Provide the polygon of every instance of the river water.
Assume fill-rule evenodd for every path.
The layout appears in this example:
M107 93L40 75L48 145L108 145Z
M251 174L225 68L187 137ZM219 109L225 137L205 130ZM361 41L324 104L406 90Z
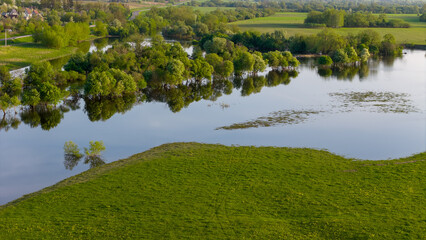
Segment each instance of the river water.
M0 131L0 204L4 204L21 196L41 189L80 172L87 170L90 166L80 163L71 171L64 168L63 144L71 139L81 147L87 147L90 140L102 140L106 147L104 158L109 162L124 158L162 144L173 142L187 142L218 143L228 145L281 146L292 147L305 147L328 150L334 153L352 158L377 160L404 157L426 150L426 51L407 51L402 58L383 61L370 61L368 67L358 71L331 73L325 69L318 72L311 60L302 61L302 65L298 69L298 76L289 78L275 86L271 73L262 73L268 78L234 80L231 89L218 94L195 101L184 107L175 108L176 99L161 101L162 97L149 96L133 104L121 113L96 114L86 107L84 100L79 100L77 104L80 108L61 112L58 123L49 125L49 119L41 120L41 124L32 124L24 121L16 128L4 129Z

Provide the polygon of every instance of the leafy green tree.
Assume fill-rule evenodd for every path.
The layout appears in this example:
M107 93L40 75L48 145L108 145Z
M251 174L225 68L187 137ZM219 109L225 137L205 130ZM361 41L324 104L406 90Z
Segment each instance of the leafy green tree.
M214 70L213 66L210 65L205 59L201 58L197 58L192 62L191 73L192 77L193 77L197 80L201 80L202 78L211 79L211 76Z
M255 61L253 55L247 52L242 52L235 58L233 62L234 66L234 70L236 75L241 75L243 72L248 71L252 71Z
M361 52L360 53L360 58L361 62L367 62L370 56L370 54L367 48L363 48Z
M7 109L18 106L20 103L20 102L17 96L10 97L7 93L4 93L4 94L0 96L0 110L4 111L3 112L3 115L7 115L6 114Z
M114 78L110 72L106 71L101 72L97 71L92 71L88 76L85 84L84 85L84 92L85 96L94 97L99 97L106 96L110 95L116 83L115 79Z
M105 145L104 147L103 141L89 141L90 148L84 148L85 154L85 159L84 164L90 164L90 168L96 167L105 164L105 162L102 157L101 153L105 150ZM80 151L77 145L73 141L69 141L64 144L64 165L66 169L72 170L78 164L80 160L83 156Z
M88 148L84 148L85 150L85 159L84 163L86 164L90 164L90 168L97 167L101 165L105 164L105 162L102 157L101 153L106 149L103 143L103 141L90 141L89 145L91 146Z
M227 41L225 38L215 37L211 40L209 40L204 43L203 47L207 53L215 53L220 55L221 54L227 49Z
M348 61L352 63L356 62L360 59L359 58L354 48L350 46L349 46L345 48L345 51L348 57Z
M320 52L324 54L328 54L338 49L344 48L346 45L346 41L341 35L337 33L333 30L326 29L317 34L315 39L312 39L314 43L312 43L313 46L308 47L312 49L316 52Z
M185 65L179 60L171 59L173 60L168 61L167 66L166 64L165 75L166 77L165 82L166 84L175 85L180 84L184 79Z
M74 142L70 141L64 143L64 165L66 169L71 170L77 165L83 156L84 155L80 153L80 149L78 147Z
M40 93L36 90L38 89L29 89L24 91L22 95L22 104L31 106L33 108L40 103L41 99L40 97Z
M94 29L93 30L94 35L103 37L107 35L108 35L107 24L105 24L101 21L99 20L95 22L95 26L96 25Z
M71 56L71 57L68 61L64 66L64 70L67 71L75 71L79 73L83 73L86 74L89 72L90 68L90 66L89 59L85 56L88 56L82 53L83 52L79 52L75 54Z
M21 94L23 85L22 83L22 80L19 78L14 78L7 81L6 81L2 84L1 91L5 93L7 93L11 96L16 96Z
M118 86L118 84L120 84L124 87L123 88L122 92L118 93L117 94L117 95L121 95L121 93L126 94L130 94L135 93L138 89L137 83L136 82L131 75L128 74L121 70L117 69L110 69L109 71L116 81ZM140 86L143 86L144 84L139 82Z
M89 156L98 156L100 157L102 152L106 149L104 144L103 141L90 141L89 146L90 144L89 148L84 148L84 150L86 157Z
M395 39L395 37L391 34L385 34L381 43L380 50L380 54L383 56L391 56L400 55L402 52L402 48L397 45Z
M254 59L253 72L255 75L258 72L262 72L266 69L267 65L267 64L264 60L261 54L262 53L256 52L253 54L252 55Z
M22 82L20 78L11 78L11 76L8 69L4 66L0 66L0 96L2 92L7 94L12 97L21 93L22 89Z
M282 54L283 58L285 58L288 63L288 67L289 66L294 68L300 65L300 62L294 57L293 56L290 51L284 51Z
M4 66L0 66L0 82L2 86L3 86L5 82L9 81L11 78L11 76L9 70L6 66L2 65Z
M226 60L221 64L219 65L217 69L216 74L222 78L226 78L230 76L234 71L234 66L233 62L229 61L230 60Z
M339 49L335 51L334 52L332 55L332 59L334 63L338 65L342 65L348 63L349 61L348 55L346 53L343 49Z
M65 93L66 92L61 91L58 87L49 82L43 82L39 87L38 85L38 90L40 94L40 101L46 103L46 104L49 103L56 105L63 97Z
M281 52L277 51L269 51L271 52L264 53L263 57L266 61L267 60L269 66L274 69L278 68L280 65L280 60L282 57L282 56Z
M35 63L31 65L29 69L27 70L26 71L26 76L24 79L24 84L27 88L28 87L36 88L42 84L40 83L47 82L45 81L53 82L54 80L55 73L51 65L48 61L45 62Z
M322 55L324 56L320 56L318 60L318 64L328 66L332 65L333 63L332 59L327 55Z

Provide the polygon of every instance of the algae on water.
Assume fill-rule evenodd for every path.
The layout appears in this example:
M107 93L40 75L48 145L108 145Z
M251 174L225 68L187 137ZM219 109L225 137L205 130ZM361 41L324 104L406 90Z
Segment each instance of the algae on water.
M363 109L368 110L372 112L387 113L407 113L418 112L418 109L414 106L409 98L410 95L405 93L383 92L377 92L370 91L366 92L358 92L330 93L329 95L343 104L341 105L337 105L337 109L344 112L351 112L356 109Z
M321 113L336 114L336 113L351 112L360 110L362 111L367 110L371 112L382 113L403 113L407 114L419 111L413 104L409 97L410 95L405 93L383 92L378 92L369 91L365 92L342 92L328 93L333 99L333 103L329 109L323 110L284 110L271 113L267 116L258 117L257 119L239 123L235 123L230 125L216 128L216 130L227 130L242 129L274 126L279 125L292 125L304 122L314 115Z
M228 126L224 126L216 128L216 130L225 129L223 130L243 129L247 128L268 127L278 125L280 124L285 125L298 124L303 122L309 118L309 116L318 114L324 111L306 110L284 110L282 111L272 112L267 116L263 116L251 121L244 122L240 123L236 123Z

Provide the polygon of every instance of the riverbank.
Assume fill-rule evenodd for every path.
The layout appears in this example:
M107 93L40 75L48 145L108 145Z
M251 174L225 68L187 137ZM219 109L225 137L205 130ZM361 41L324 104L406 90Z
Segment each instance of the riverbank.
M358 238L397 239L408 238L419 239L425 236L426 230L422 220L426 212L423 202L426 192L423 186L425 176L426 152L397 160L375 161L354 161L321 150L266 147L232 147L192 143L176 143L163 145L119 161L92 169L0 207L0 239L33 238L94 238L155 239L166 238L189 239L241 239L245 238L288 239L345 239Z
M70 46L58 49L45 47L45 46L39 43L34 43L31 37L19 38L10 43L8 42L8 46L0 46L0 65L6 65L10 70L14 70L28 66L35 62L48 61L65 57L71 55L75 53L80 49L84 52L88 51L91 45L85 46L84 44L97 39L104 38L91 35L89 38L79 43L78 46ZM116 36L107 36L107 38L114 37Z
M5 65L11 70L12 70L28 66L34 62L45 61L70 55L76 52L77 47L67 47L59 49L46 48L40 44L34 43L24 43L24 44L4 46L0 47L0 65Z

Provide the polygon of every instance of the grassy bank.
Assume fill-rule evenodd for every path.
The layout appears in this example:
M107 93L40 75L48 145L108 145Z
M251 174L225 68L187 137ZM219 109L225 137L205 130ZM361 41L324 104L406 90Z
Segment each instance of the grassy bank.
M312 34L320 32L323 29L317 28L308 28L304 27L303 23L308 13L300 13L290 12L288 13L278 13L272 16L235 22L231 24L237 24L241 30L252 30L262 32L272 32L276 30L282 30L286 32L289 37L296 34ZM415 14L387 14L388 19L401 19L407 21L412 26L409 28L369 28L378 32L382 35L389 33L393 34L395 37L397 42L403 44L409 44L426 45L426 22L419 22L419 17ZM349 33L357 33L368 28L340 28L335 30L342 35L346 35Z
M57 58L66 56L72 54L79 48L75 47L68 47L57 49L47 48L40 44L34 43L17 43L14 45L0 46L0 65L6 65L11 70L27 66L35 62L44 61Z
M426 152L405 159L382 161L354 161L319 150L264 147L231 147L190 143L175 143L161 146L140 154L93 169L65 180L53 186L0 207L0 239L142 239L245 239L420 239L426 236L426 227L424 223L426 191L424 187L426 172Z

